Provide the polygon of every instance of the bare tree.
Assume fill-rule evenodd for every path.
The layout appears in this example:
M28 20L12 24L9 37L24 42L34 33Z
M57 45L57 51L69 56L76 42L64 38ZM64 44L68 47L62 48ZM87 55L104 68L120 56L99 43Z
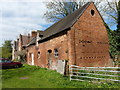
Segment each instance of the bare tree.
M119 15L119 11L120 11L120 0L112 0L112 2L109 2L108 0L106 0L106 5L105 5L105 8L103 9L103 12L104 13L103 16L106 16L109 23L108 23L109 25L114 25L116 24L119 25L120 23L117 21L120 20L119 17L120 15ZM118 24L119 23L119 24ZM120 27L119 27L120 28Z
M73 12L77 9L78 9L78 5L77 2L63 2L60 0L53 0L53 2L48 2L46 5L48 10L44 15L47 20L51 22L55 22L59 20L64 17Z
M64 2L67 0L54 0L51 2L47 2L46 5L47 9L48 9L46 13L45 12L44 17L48 20L46 21L55 22L61 19L69 14L73 12L77 9L84 5L85 4L89 1L93 1L100 13L103 17L109 26L113 25L118 24L118 11L119 11L118 2L120 2L120 0L113 0L110 2L107 0L70 0L70 2Z
M70 2L65 2L65 0L53 0L52 2L48 2L47 1L46 6L48 10L44 15L44 16L47 20L51 22L55 22L61 19L71 13L72 13L77 9L81 7L85 4L88 3L86 2L91 0L85 0L87 1L83 0L76 1L74 0L70 0ZM101 14L104 14L103 9L104 11L104 6L103 8L102 4L104 0L100 0L97 2L95 2L96 7L98 8ZM90 1L94 1L96 0L92 0Z

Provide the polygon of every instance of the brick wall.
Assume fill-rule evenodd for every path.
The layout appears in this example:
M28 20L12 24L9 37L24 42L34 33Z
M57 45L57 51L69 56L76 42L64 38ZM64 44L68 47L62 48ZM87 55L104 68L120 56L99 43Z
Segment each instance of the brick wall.
M74 33L74 32L73 33L74 36L75 35L75 40L74 45L75 43L75 54L74 59L75 57L75 63L80 66L106 66L108 65L110 61L109 60L110 56L109 58L109 49L107 32L103 22L99 14L93 4L93 2L85 11L72 28L71 28L73 32L74 30L75 32L75 34ZM92 17L91 13L91 10L94 10L94 14ZM74 52L72 52L73 53L74 55Z
M103 21L93 4L93 2L85 11L82 15L73 26L72 28L71 26L71 30L67 30L53 36L43 41L40 41L37 47L36 45L28 47L28 51L27 58L29 64L31 64L31 58L29 55L30 53L34 53L34 64L41 67L44 67L52 69L56 69L57 67L57 60L68 60L70 65L75 64L81 66L88 66L90 67L95 66L99 67L98 66L102 67L103 66L110 66L109 45L108 38L106 29ZM56 57L54 52L55 50L56 48L58 51L58 57ZM93 14L95 15L92 15Z
M39 43L38 47L34 45L35 46L32 46L28 47L28 54L31 53L34 53L34 58L35 62L34 60L35 65L42 67L50 68L52 69L56 69L57 67L57 60L68 60L68 49L67 36L66 32L67 31L63 32L54 36L53 36L44 42ZM31 64L31 57L29 57L29 55L27 55L27 60L28 64ZM54 49L57 49L58 51L58 57L55 57ZM50 58L51 59L51 63L50 67L48 64L50 63L48 62ZM48 53L48 50L52 50L52 52L50 53Z

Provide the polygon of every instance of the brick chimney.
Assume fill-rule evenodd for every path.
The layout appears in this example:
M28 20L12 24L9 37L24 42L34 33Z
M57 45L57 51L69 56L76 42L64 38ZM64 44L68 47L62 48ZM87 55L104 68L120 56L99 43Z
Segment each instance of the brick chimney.
M36 37L37 36L37 32L36 31L32 31L31 34L32 37Z

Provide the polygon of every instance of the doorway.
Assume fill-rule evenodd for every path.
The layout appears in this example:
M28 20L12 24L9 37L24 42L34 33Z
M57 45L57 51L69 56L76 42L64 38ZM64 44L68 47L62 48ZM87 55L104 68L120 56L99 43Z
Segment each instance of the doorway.
M32 52L31 57L32 60L31 65L34 65L34 54Z
M48 50L48 68L52 68L52 50Z

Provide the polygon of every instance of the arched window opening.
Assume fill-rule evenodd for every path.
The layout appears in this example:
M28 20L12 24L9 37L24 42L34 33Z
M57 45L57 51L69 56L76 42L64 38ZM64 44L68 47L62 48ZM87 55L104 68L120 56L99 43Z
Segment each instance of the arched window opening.
M95 12L94 10L91 10L91 15L94 16Z

